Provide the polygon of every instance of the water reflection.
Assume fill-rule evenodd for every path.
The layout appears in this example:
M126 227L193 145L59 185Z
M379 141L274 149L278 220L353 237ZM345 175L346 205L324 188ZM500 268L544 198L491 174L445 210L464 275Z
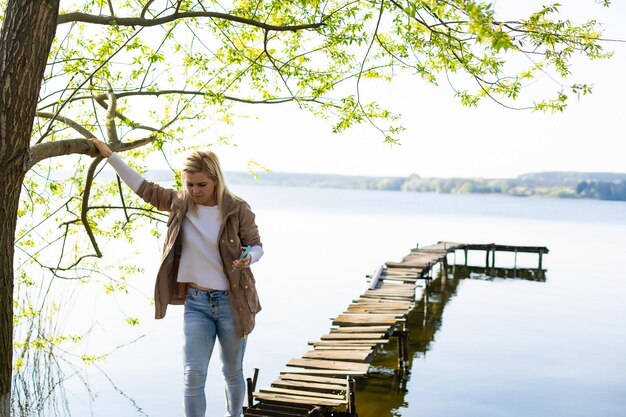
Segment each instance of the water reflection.
M77 365L74 360L66 358L67 354L57 349L40 350L30 349L24 359L26 364L13 372L11 405L13 417L68 417L72 416L66 385L70 380L78 380L82 390L81 399L87 401L91 410L97 395L91 389L88 373L85 365ZM109 382L117 394L129 402L134 411L133 415L149 417L139 404L115 383L115 382L98 364L87 365L99 371L105 380Z
M546 269L530 269L508 268L489 268L473 266L452 266L453 272L458 274L463 278L477 279L489 281L492 281L499 278L523 280L529 281L542 282L546 281Z
M459 283L464 279L494 280L499 279L515 279L542 282L546 282L546 270L539 269L499 268L453 265L448 267L445 274L440 269L436 274L436 278L428 281L422 288L422 292L413 309L409 312L406 323L406 330L408 330L408 370L413 369L413 361L424 357L433 342L442 324L443 312L448 302L456 296ZM372 363L368 377L358 380L356 390L357 411L360 417L397 417L402 415L400 409L406 407L407 382L411 375L398 369L398 347L394 340L380 349Z
M11 417L71 417L70 397L78 395L82 401L86 402L90 411L97 396L92 390L90 382L89 369L96 369L119 395L128 401L135 410L134 415L148 417L140 406L115 383L98 363L109 355L140 340L143 336L138 337L125 345L118 346L100 358L81 356L72 351L88 333L81 336L63 334L64 314L70 312L73 293L67 295L58 306L55 300L46 302L46 296L40 299L28 298L26 290L18 286L16 300L16 324L14 328L15 341L14 348L14 368L12 374ZM73 392L68 392L67 384L73 385Z

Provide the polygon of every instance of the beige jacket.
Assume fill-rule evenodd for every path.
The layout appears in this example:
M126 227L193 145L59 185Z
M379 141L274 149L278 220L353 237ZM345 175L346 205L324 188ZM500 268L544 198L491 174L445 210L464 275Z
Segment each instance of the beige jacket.
M246 202L225 195L223 203L227 213L218 235L220 255L224 266L224 272L230 282L229 297L239 332L244 336L253 330L255 323L255 316L261 309L256 289L254 276L249 268L232 272L232 262L240 256L242 246L262 246L255 220L255 216ZM156 320L165 317L168 304L185 304L185 284L177 283L178 262L180 258L181 243L180 234L182 223L187 211L187 204L181 192L165 188L145 180L136 192L139 196L159 210L170 212L167 224L167 231L162 258L156 279L155 296Z

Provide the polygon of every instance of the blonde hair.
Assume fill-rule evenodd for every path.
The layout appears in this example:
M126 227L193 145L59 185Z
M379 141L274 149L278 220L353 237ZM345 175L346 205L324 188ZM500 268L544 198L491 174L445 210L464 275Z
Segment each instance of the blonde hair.
M194 151L186 157L182 171L182 175L184 179L186 173L203 173L216 182L216 186L214 191L216 200L221 217L225 218L226 215L223 203L225 194L236 200L240 200L240 198L230 192L225 182L224 176L217 155L211 151ZM184 194L190 208L193 212L197 212L196 203L190 197L186 187L184 187Z

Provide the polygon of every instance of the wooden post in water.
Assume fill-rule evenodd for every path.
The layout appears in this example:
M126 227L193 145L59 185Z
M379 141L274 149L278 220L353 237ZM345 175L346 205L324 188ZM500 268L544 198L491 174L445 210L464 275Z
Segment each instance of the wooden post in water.
M252 408L253 406L253 394L254 390L252 385L252 380L249 376L246 380L247 390L247 394L248 408Z
M452 273L453 277L451 278L456 279L457 275L456 266L456 262L455 262L452 269Z
M441 265L442 263L442 269L440 274L441 282L441 290L443 293L443 289L444 291L448 276L447 268L448 270L447 259L447 254L442 260Z
M403 362L404 360L404 367L405 367L404 371L406 371L410 368L408 368L409 362L408 364L409 357L409 353L408 334L408 330L404 329L403 331L404 335L403 340L404 347L403 351L404 355Z
M356 410L355 391L355 379L351 376L347 376L347 397L348 402L347 406L348 412L351 417L358 417Z
M405 366L404 363L404 351L403 334L401 330L396 330L394 333L397 339L398 345L398 368L402 371L403 371Z
M468 249L464 249L464 266L467 266L468 262Z

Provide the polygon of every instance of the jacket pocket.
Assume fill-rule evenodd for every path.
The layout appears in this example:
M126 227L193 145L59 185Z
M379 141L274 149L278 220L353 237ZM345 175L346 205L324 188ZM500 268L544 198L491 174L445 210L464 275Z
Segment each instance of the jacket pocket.
M249 274L244 274L241 284L245 299L250 313L254 314L258 313L261 309L260 300L259 302L258 294L255 287L254 278L248 275Z

